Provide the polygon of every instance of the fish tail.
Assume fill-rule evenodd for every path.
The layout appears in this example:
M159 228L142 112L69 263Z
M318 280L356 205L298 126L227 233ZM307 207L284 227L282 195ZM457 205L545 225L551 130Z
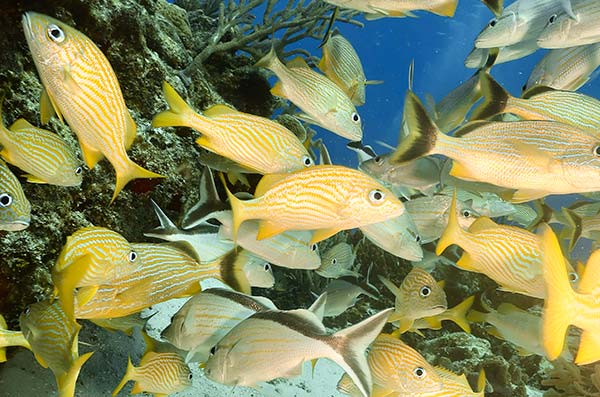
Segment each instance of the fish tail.
M464 232L460 226L458 222L457 209L456 200L457 202L457 194L455 189L453 197L451 206L449 212L448 224L441 236L436 247L436 255L440 256L445 249L449 246L458 242Z
M91 257L88 255L84 255L60 272L52 271L52 279L63 310L68 319L74 319L74 292L83 278L87 273L92 261Z
M58 391L59 397L74 397L77 378L78 378L81 368L92 355L95 352L88 352L78 357L72 364L69 370L65 373L57 377Z
M570 284L564 258L558 240L549 225L541 225L541 240L540 249L542 254L543 272L547 292L542 318L542 337L543 345L549 360L553 360L559 357L563 349L567 329L576 315L577 308L576 295Z
M135 179L146 178L165 178L162 175L149 171L138 165L129 159L127 159L126 168L123 170L116 170L116 178L115 189L111 200L111 204L115 200L120 191L131 181Z
M254 64L254 67L261 67L266 68L272 70L274 66L280 62L277 56L276 51L274 46L271 46L271 48L269 52L260 59Z
M409 161L426 155L433 154L438 137L441 133L429 116L425 108L414 92L408 91L405 99L404 110L404 119L410 132L408 136L402 138L398 146L392 155L390 161L393 163L400 163Z
M128 357L128 362L126 371L120 383L119 384L112 393L112 397L116 396L129 380L133 380L133 379L135 375L135 368L132 363L130 357Z
M509 93L486 72L479 72L479 80L482 94L484 98L482 104L475 108L471 117L472 120L484 120L492 117L498 114L505 113L510 110L510 102L513 99Z
M189 121L196 113L168 82L164 81L163 84L163 90L169 109L166 110L155 115L152 121L152 127L189 126L190 122Z
M2 341L0 338L0 363L5 362L7 361L6 352L6 347L3 347ZM0 313L0 331L6 331L7 329L7 324L3 316Z
M459 326L462 330L468 333L471 333L471 329L469 323L467 319L467 313L471 308L474 302L475 296L470 296L462 302L451 309L450 318L453 322Z
M564 233L565 237L569 239L569 246L568 248L570 252L578 241L581 236L582 230L582 217L580 216L572 210L567 208L563 208L562 211L565 216L565 219L567 222Z
M226 182L222 173L221 172L220 177L227 194L231 206L232 212L232 238L235 244L237 240L237 234L240 226L243 221L246 220L245 207L244 202L236 197L228 188Z
M443 16L452 17L454 16L458 4L458 0L449 0L445 2L436 7L432 8L430 11L435 14Z
M238 254L243 250L234 248L222 257L215 261L220 262L220 274L222 281L235 290L247 294L251 294L251 287L248 279L244 271L244 262L243 257Z
M484 395L485 388L486 382L486 376L484 368L482 367L479 373L479 375L477 385L477 389L476 394L483 397Z
M364 397L370 396L372 386L371 375L366 358L365 351L381 331L393 309L386 309L366 319L355 325L335 333L331 337L331 345L335 351L329 358L341 366L354 382Z

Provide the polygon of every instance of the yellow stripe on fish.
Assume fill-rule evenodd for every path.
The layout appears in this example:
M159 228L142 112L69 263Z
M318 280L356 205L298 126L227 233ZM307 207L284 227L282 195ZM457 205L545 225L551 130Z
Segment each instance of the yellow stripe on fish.
M25 195L19 180L14 176L4 161L0 159L0 230L11 231L19 231L28 227L30 223L30 218L31 206Z
M52 109L67 122L78 138L86 164L91 169L105 156L116 170L116 184L111 202L129 181L138 178L158 178L163 176L144 169L131 160L126 152L135 138L136 126L126 106L115 73L105 56L89 38L79 31L57 20L42 14L30 12L23 15L23 26L25 35L45 91L42 100L42 113L43 123L51 116L46 110Z
M241 201L228 191L233 213L233 237L235 241L240 224L245 220L254 219L261 219L257 238L259 240L270 237L287 230L315 230L311 244L330 237L339 231L386 220L404 213L404 206L394 195L375 180L361 172L343 166L321 165L307 168L287 175L272 174L263 177L256 188L254 200Z
M326 77L314 71L300 58L296 58L286 66L278 58L273 47L270 52L257 62L255 66L269 69L275 73L279 79L276 85L272 88L271 93L277 96L287 98L297 106L305 113L302 117L307 121L320 126L336 134L353 141L360 141L362 137L362 129L360 117L354 106L344 91Z
M166 111L162 112L155 116L152 123L153 127L187 126L200 132L202 136L196 140L197 144L211 151L228 158L245 167L262 174L291 172L313 165L313 161L305 147L293 133L280 124L265 118L241 112L223 105L215 105L201 113L196 113L177 93L168 83L164 82L163 87L165 96L170 108Z

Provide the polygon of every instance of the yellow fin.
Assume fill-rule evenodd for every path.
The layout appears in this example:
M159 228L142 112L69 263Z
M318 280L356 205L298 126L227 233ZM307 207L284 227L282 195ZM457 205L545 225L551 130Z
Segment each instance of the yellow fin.
M141 386L139 382L136 382L133 387L131 391L131 394L139 394L143 392L144 392L144 390L142 386Z
M261 240L266 239L281 233L287 230L287 229L274 221L268 220L261 220L259 223L258 232L256 238L257 240Z
M574 362L578 365L583 365L590 364L599 360L600 360L600 335L598 335L596 330L591 331L587 330L582 333L578 350L577 355Z
M71 96L79 96L82 92L83 91L76 81L73 78L70 72L70 65L68 64L64 67L63 72L63 81L65 84L65 86L69 92Z
M283 85L281 81L279 79L272 88L271 87L270 93L275 96L283 98L287 98L283 90Z
M314 231L311 239L309 243L312 244L317 243L326 239L334 235L340 231L342 229L336 228L328 228L324 229L319 229Z
M588 259L587 263L581 272L581 277L579 283L577 287L578 292L582 294L590 294L594 292L598 285L598 280L600 280L600 250L597 250L592 253Z
M456 266L464 270L475 271L477 271L477 267L474 266L474 262L472 258L469 253L465 251L462 255L460 259L456 262Z
M433 13L438 15L450 17L454 16L457 7L458 1L459 0L450 0L452 1L447 1L440 4L440 5L429 10Z
M88 286L79 289L77 295L78 306L83 306L87 304L96 294L99 288L99 286Z
M286 63L286 67L291 68L306 68L310 69L309 65L306 62L302 57L298 56Z
M445 287L446 281L444 280L439 280L441 281L437 281L438 286L442 289L446 288Z
M508 142L511 146L523 156L524 156L526 161L535 166L543 169L550 170L552 165L556 163L556 159L549 153L545 152L538 147L534 145L523 142L517 139L510 139L506 141Z
M142 178L164 178L164 176L150 171L143 168L127 158L124 169L119 169L115 168L116 176L115 189L112 196L111 203L115 200L119 192L132 180Z
M34 356L40 365L44 368L48 368L48 365L42 357L34 352Z
M212 142L209 137L208 138L206 135L202 135L196 139L196 144L212 152L216 152L216 148L214 147Z
M31 174L24 174L23 177L25 177L29 183L43 184L47 184L47 181L41 179Z
M86 362L90 358L94 352L88 352L78 357L72 364L69 370L65 373L57 377L58 393L59 397L73 397L75 393L76 382L82 367Z
M152 121L152 127L190 126L190 118L195 115L195 112L175 90L170 84L165 81L163 83L163 91L169 107L166 111L161 112L155 116Z
M480 311L474 310L470 310L467 315L466 317L468 321L477 323L486 322L487 322L487 317L488 313L478 312Z
M119 392L129 380L133 380L135 376L135 368L132 363L130 357L128 357L128 362L126 371L120 383L119 384L112 393L113 397L117 395ZM131 394L134 394L133 390Z
M489 230L497 229L498 228L498 224L497 224L492 220L487 217L484 216L477 218L469 228L468 231L471 233L478 233L482 231Z
M372 391L370 397L385 397L393 393L393 390L384 388L380 386L377 384L373 384Z
M52 274L53 283L58 291L58 295L64 312L68 319L74 319L74 292L80 282L87 273L93 261L91 255L87 254L80 257L67 267L59 272L53 271ZM78 305L83 306L80 302Z
M62 115L54 103L54 102L46 89L42 88L40 100L40 120L42 124L47 124L52 116L56 114L59 119L64 122Z
M539 199L544 197L548 195L548 192L536 190L522 189L518 189L520 190L515 191L512 196L510 200L511 203L522 203Z
M83 156L84 160L86 164L89 169L93 169L96 164L104 157L101 152L89 146L80 140L79 141Z
M475 296L470 296L462 302L449 310L449 314L448 319L452 321L457 325L464 331L471 334L471 329L468 321L467 320L467 313L471 308L474 302Z
M230 107L223 104L217 104L210 107L202 112L205 116L210 117L215 117L225 115L235 114L240 113L240 112Z
M398 322L398 329L400 333L404 333L409 330L412 326L414 322L414 320L405 318L400 318L396 320L393 320ZM395 313L389 317L388 321L391 321Z
M21 118L17 120L9 127L9 130L14 131L24 130L33 128L37 128L31 124L26 120L22 118Z
M237 240L237 234L241 223L250 218L247 209L247 205L243 201L239 199L231 192L227 186L225 179L222 173L220 173L220 178L227 194L232 211L232 238L235 244Z
M456 189L454 193L451 206L449 211L448 224L441 236L436 247L436 255L440 256L445 249L451 245L456 243L461 240L462 235L465 233L460 226L458 222L458 218L456 213L457 209L456 198Z
M453 160L451 169L449 173L449 175L465 180L476 181L479 179L476 176L472 175L470 171L468 170L461 164L455 160Z
M265 192L269 190L274 185L285 178L289 176L289 174L267 174L262 177L257 185L255 190L254 197L259 197L265 194Z
M137 131L137 127L136 124L128 110L125 110L126 127L125 142L125 147L127 151L130 148L134 141L136 136Z

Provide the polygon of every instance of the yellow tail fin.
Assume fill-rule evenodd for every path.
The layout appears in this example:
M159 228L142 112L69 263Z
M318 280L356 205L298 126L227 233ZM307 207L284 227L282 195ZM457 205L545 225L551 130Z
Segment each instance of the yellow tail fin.
M143 168L135 163L129 159L127 159L127 168L123 170L117 169L115 167L116 174L116 178L115 189L111 200L111 204L115 200L120 191L131 181L135 179L146 178L164 178L164 176L150 171Z
M465 300L448 311L448 319L452 321L456 324L463 330L468 333L471 333L471 329L468 321L467 320L467 313L473 305L474 300L475 296L471 296L465 299Z
M464 232L461 228L458 222L456 200L457 202L457 194L455 189L452 201L451 207L450 207L448 224L441 237L440 238L436 247L436 255L441 255L445 249L449 246L458 242Z
M135 370L135 368L132 363L130 357L128 357L128 362L126 371L120 383L119 384L112 393L112 397L116 396L129 380L134 380Z
M152 127L189 126L189 122L190 116L194 116L195 112L175 90L170 84L165 81L163 84L163 91L169 107L166 111L161 112L154 117L152 121Z
M222 173L220 173L220 177L227 194L231 206L232 212L232 238L235 244L237 240L237 234L241 223L247 219L245 213L245 206L243 201L239 199L231 192L227 186L226 182Z
M82 367L86 362L90 358L94 352L89 352L78 357L72 364L68 372L65 373L58 377L57 376L58 392L59 397L74 397L75 391L76 382Z
M432 13L443 16L452 17L454 16L458 4L458 0L449 0L444 3L430 10Z

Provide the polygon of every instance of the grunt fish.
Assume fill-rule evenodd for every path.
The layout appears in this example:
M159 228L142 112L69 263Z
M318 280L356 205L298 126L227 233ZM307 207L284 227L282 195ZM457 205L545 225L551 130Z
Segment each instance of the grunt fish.
M341 242L326 250L321 257L321 266L314 271L321 276L327 278L337 278L347 276L360 277L360 274L353 270L354 262L356 258L353 248L349 243Z
M232 234L235 241L240 224L248 219L261 219L256 239L261 240L276 235L287 230L314 230L311 244L321 241L340 231L379 222L401 215L404 211L404 206L394 195L375 180L361 172L342 166L318 165L286 175L271 174L263 177L256 188L254 200L241 201L227 190L233 214Z
M23 15L23 27L30 50L44 88L41 101L42 122L46 123L54 112L66 121L78 138L86 165L91 169L105 156L116 171L116 183L111 203L127 183L135 178L161 178L161 175L146 170L133 162L125 152L132 144L136 134L136 126L125 104L115 73L105 56L89 38L79 31L57 20L42 14L28 12Z
M422 239L418 232L417 227L413 221L409 213L406 212L401 215L384 221L360 227L361 231L367 239L380 248L396 256L407 260L418 261L423 258L423 250L421 246Z
M327 286L325 290L327 297L324 312L324 317L335 317L341 314L351 307L355 305L359 297L363 294L373 299L379 299L370 292L369 292L362 286L352 282L342 279L333 279ZM376 289L369 284L368 287L378 292ZM369 276L367 276L368 281Z
M21 185L19 181L12 173L3 160L0 159L0 231L18 231L26 229L30 223L30 218L31 206L24 193Z
M597 22L600 17L600 6L596 0L563 0L573 6L570 12L560 11L548 15L546 20L547 24L541 32L537 40L538 46L542 48L562 48L573 47L590 44L594 44L600 42L600 31Z
M482 369L479 375L477 391L473 391L465 375L465 374L458 375L450 371L440 367L435 367L435 372L442 382L442 388L440 391L419 393L403 394L397 395L393 397L484 397L484 392L486 380L484 370Z
M273 47L270 52L257 62L254 66L268 68L275 73L279 79L278 83L270 90L273 95L288 99L301 109L305 114L301 116L305 121L319 125L336 134L353 141L360 141L362 137L361 119L353 104L344 91L326 77L312 70L301 58L297 58L285 65L279 60Z
M252 386L258 382L267 381L280 377L292 377L300 374L304 362L327 357L343 368L357 385L364 397L369 397L371 390L371 376L365 354L366 349L381 331L392 309L384 310L355 325L332 334L328 334L324 326L314 313L303 309L284 311L267 311L254 314L237 325L211 349L211 355L205 366L205 374L211 380L228 385Z
M113 331L120 331L128 335L128 336L132 336L135 329L138 328L143 331L148 321L156 312L148 317L142 318L140 313L135 313L127 316L111 318L102 318L90 319L90 321L100 327Z
M447 308L446 296L443 289L430 274L415 266L404 279L399 287L395 286L391 281L382 276L379 276L380 281L395 295L395 311L388 319L389 322L398 322L398 329L400 333L404 333L411 328L415 320L420 318L432 316L444 312Z
M531 40L522 41L514 44L498 48L498 54L494 62L494 65L505 63L525 57L533 53L539 49L536 38ZM480 48L474 47L470 53L467 56L464 63L467 68L479 69L485 66L489 56L489 48Z
M453 17L459 0L437 0L429 1L425 3L418 0L402 0L404 1L388 0L324 0L328 3L344 8L348 8L366 13L366 19L374 19L386 17L398 17L413 16L412 11L419 10L428 11L438 15Z
M436 315L415 320L409 331L420 333L419 329L427 329L438 330L442 328L442 322L448 320L453 322L461 328L464 332L471 333L471 329L468 321L467 320L467 313L470 309L474 301L474 296L468 297L462 302L453 307L448 309L441 313Z

